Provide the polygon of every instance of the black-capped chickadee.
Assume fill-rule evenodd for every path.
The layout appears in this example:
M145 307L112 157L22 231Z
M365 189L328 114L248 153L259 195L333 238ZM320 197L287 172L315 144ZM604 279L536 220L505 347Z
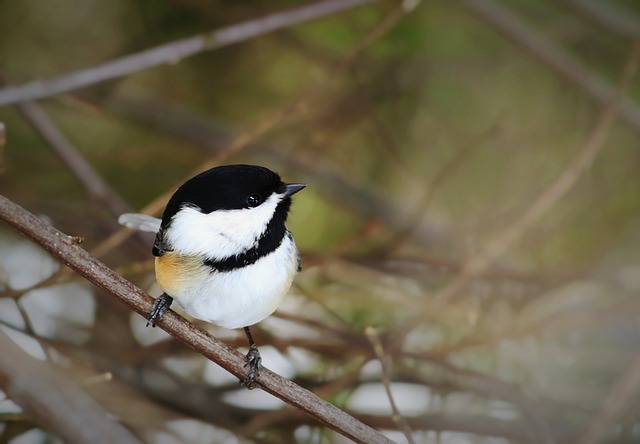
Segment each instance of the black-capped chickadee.
M155 257L156 279L164 293L156 299L147 324L155 325L169 308L174 299L193 317L227 328L244 328L250 347L247 357L248 375L247 387L253 387L260 368L261 358L249 328L272 314L282 301L300 267L300 257L292 235L284 225L291 205L291 196L304 188L305 184L296 183L284 184L278 174L264 167L248 165L230 165L213 168L194 177L183 184L170 199L163 214L162 220L141 214L124 214L118 219L121 224L138 230L157 232L152 252Z

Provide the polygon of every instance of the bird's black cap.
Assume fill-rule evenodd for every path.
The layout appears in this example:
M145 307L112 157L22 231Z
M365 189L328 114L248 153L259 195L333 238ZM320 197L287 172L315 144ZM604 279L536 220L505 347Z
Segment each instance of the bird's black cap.
M209 213L216 210L225 209L225 210L247 208L246 200L249 195L258 194L263 201L272 193L285 185L278 174L264 167L240 164L215 167L204 172L192 178L183 184L173 195L167 205L163 215L162 222L163 227L170 223L171 218L184 206L198 207L203 213Z

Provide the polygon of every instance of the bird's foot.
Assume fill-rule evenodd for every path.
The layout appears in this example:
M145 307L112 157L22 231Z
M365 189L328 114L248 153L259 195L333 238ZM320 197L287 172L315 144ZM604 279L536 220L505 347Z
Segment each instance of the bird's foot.
M251 345L247 354L246 359L245 368L248 367L249 369L247 373L247 380L240 384L244 386L251 390L258 386L256 379L259 375L262 360L258 349L256 345Z
M157 321L161 320L164 315L169 309L173 301L173 298L165 293L164 293L155 300L155 301L152 309L148 317L147 327L150 325L155 328Z

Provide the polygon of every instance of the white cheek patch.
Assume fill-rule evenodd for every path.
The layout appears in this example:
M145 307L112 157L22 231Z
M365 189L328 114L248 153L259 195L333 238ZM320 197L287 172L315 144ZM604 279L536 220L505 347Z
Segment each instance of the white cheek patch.
M218 210L205 215L195 208L185 207L178 211L173 217L170 227L166 233L169 243L174 251L181 254L197 254L205 256L210 259L221 260L244 252L255 245L257 241L264 232L273 215L278 204L283 196L274 193L267 200L257 207L253 208L228 210Z

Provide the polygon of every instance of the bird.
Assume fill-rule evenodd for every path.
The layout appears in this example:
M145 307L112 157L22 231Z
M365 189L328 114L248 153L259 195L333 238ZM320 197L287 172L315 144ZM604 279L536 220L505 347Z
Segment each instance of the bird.
M249 350L246 356L247 377L244 386L255 388L262 361L260 354L249 327L272 315L287 293L295 276L301 269L300 255L291 232L286 228L285 223L292 204L292 196L306 187L304 183L284 183L276 172L261 166L240 164L218 166L203 172L188 180L176 190L168 202L161 219L142 214L126 213L118 218L119 223L127 227L156 233L152 253L155 258L155 277L163 293L156 299L148 317L147 326L155 326L168 310L174 300L192 317L229 329L243 328L249 343Z

